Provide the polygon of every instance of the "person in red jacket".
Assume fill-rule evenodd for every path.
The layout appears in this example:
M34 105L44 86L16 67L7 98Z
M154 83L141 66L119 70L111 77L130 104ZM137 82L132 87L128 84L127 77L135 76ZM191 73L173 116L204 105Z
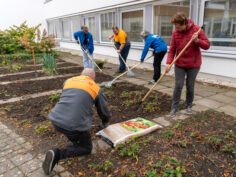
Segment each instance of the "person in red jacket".
M173 95L173 99L170 114L170 116L173 117L177 111L179 102L180 101L182 89L184 84L185 77L186 75L186 87L187 89L185 105L187 110L186 109L187 114L192 114L192 104L194 97L194 86L196 77L200 69L202 63L201 58L201 53L200 48L206 50L210 48L210 43L205 34L203 30L197 35L196 33L200 27L194 24L192 20L187 18L184 13L180 12L172 16L171 23L176 27L172 34L172 37L166 63L166 72L169 72L170 69L169 66L177 55L178 55L188 42L193 38L193 42L190 45L176 62L175 65L175 86Z

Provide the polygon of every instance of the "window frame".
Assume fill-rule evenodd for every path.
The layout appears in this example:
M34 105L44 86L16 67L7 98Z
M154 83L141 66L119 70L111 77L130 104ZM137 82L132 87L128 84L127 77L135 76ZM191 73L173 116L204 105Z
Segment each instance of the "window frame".
M111 9L113 10L104 11L97 14L99 14L99 40L101 44L112 44L112 42L108 41L110 42L102 41L102 34L101 36L102 31L101 20L101 15L104 14L111 13L115 13L115 21L116 19L116 14L117 16L115 9ZM115 23L114 25L116 25L116 20ZM111 30L112 32L112 29ZM113 35L113 32L112 33Z
M94 18L95 26L95 36L93 36L93 41L97 43L98 41L96 39L97 32L96 27L96 14L90 14L88 15L84 14L86 15L81 15L81 18L82 22L81 26L86 25L85 23L85 19L92 18L90 17ZM90 30L89 31L92 35L93 35ZM89 26L87 27L90 29Z
M154 26L155 20L155 6L158 6L165 5L173 3L182 2L187 1L185 0L165 0L167 1L162 1L156 2L152 4L153 6L153 16L152 31L153 35L155 30L155 24ZM190 18L191 14L191 5L192 1L190 0L189 1L189 14L188 18ZM172 24L171 23L172 27L173 32L172 30L173 33L174 30L174 25ZM170 45L167 45L168 48ZM160 37L162 37L161 35Z
M139 7L131 9L123 10L121 10L119 15L120 17L120 22L119 20L120 27L123 31L122 21L123 23L122 18L122 14L128 12L140 11L141 9L143 12L143 24L142 29L143 27L142 32L145 28L145 17L146 19L145 12L145 7L143 6L144 7ZM142 42L136 42L129 40L131 44L132 45L139 46L143 46L144 44L143 39Z
M218 55L218 53L232 54L233 51L233 54L236 54L235 49L236 51L236 47L219 46L210 46L210 50L209 48L208 52L206 51L203 52L206 53L213 53L211 52L216 51ZM199 26L203 26L204 25L204 21L205 17L204 18L205 10L206 2L210 2L212 0L201 0L200 5L199 20Z
M62 18L61 20L62 34L61 39L64 41L71 41L71 29L72 31L71 26L72 28L71 23L71 19L69 18ZM64 31L63 22L68 22L68 24L69 30L68 28L69 32L69 37L67 38L64 37Z

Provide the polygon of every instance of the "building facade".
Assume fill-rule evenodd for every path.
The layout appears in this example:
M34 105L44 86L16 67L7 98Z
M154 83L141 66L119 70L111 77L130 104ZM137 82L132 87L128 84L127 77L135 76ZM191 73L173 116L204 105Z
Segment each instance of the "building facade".
M59 43L60 47L79 50L78 45L74 42L73 33L79 30L82 25L88 26L89 30L92 34L95 42L95 53L111 56L115 56L117 55L113 48L108 36L112 34L111 26L116 25L124 30L127 34L132 46L130 52L128 59L137 61L140 59L142 50L144 43L139 35L142 30L147 30L162 37L169 46L173 29L174 28L170 21L172 15L179 11L183 12L197 24L203 27L205 32L211 43L210 49L206 51L202 50L202 59L203 63L200 72L229 77L236 78L236 0L152 0L120 1L119 5L117 1L108 2L103 6L99 3L97 8L95 3L90 7L76 12L76 7L83 6L80 1L74 0L73 5L74 7L72 11L68 10L61 14L58 14L51 12L49 16L46 20L49 33L55 35ZM58 2L54 0L45 3L45 13L50 9L53 4L54 11L62 5ZM162 64L165 65L165 58Z

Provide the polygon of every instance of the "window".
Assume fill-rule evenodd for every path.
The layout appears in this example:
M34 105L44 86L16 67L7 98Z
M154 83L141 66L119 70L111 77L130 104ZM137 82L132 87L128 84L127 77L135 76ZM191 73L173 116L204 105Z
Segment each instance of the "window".
M139 11L123 12L122 15L122 29L126 32L128 39L129 40L135 42L142 42L142 40L140 36L140 33L143 29L143 10L137 10Z
M76 17L72 17L72 31L73 35L72 33L73 36L74 32L76 32L80 30L81 30L80 19L80 17L78 16L74 16Z
M101 20L101 40L104 41L109 41L108 37L113 34L112 29L112 27L116 24L115 21L115 12L108 12L110 13L101 14L100 18Z
M96 38L96 30L95 21L95 17L87 17L85 18L84 19L84 25L88 27L89 31L93 36L94 41Z
M155 6L154 9L154 34L157 34L162 37L162 39L167 43L165 44L170 45L171 38L172 34L172 32L174 29L173 25L171 22L171 20L172 16L178 12L184 12L186 16L189 16L189 0L188 1L172 3L170 4Z
M49 35L53 34L55 36L54 23L52 22L48 22L48 33Z
M60 38L61 37L59 27L59 22L57 21L52 21L48 22L48 33L49 35L52 34L56 37L54 38Z
M205 6L204 19L204 28L205 32L208 37L210 42L211 42L211 46L219 46L236 47L236 1L234 0L211 0L213 1L206 2Z
M71 27L69 21L62 21L63 36L63 39L70 39L70 31Z

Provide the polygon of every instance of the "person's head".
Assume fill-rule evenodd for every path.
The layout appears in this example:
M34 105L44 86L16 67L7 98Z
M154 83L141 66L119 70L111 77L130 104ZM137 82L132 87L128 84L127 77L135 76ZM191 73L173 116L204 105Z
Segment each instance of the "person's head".
M119 31L119 28L116 26L114 26L112 27L113 33L117 35Z
M81 29L84 33L86 36L88 33L88 27L86 26L82 26Z
M187 28L188 21L186 16L183 12L180 12L176 13L176 14L172 16L171 22L175 27L176 30L180 32L185 31Z
M140 35L145 41L146 37L151 33L149 31L145 30L141 32Z
M85 68L82 72L81 75L84 76L88 76L94 80L95 80L95 73L93 69L89 68Z

